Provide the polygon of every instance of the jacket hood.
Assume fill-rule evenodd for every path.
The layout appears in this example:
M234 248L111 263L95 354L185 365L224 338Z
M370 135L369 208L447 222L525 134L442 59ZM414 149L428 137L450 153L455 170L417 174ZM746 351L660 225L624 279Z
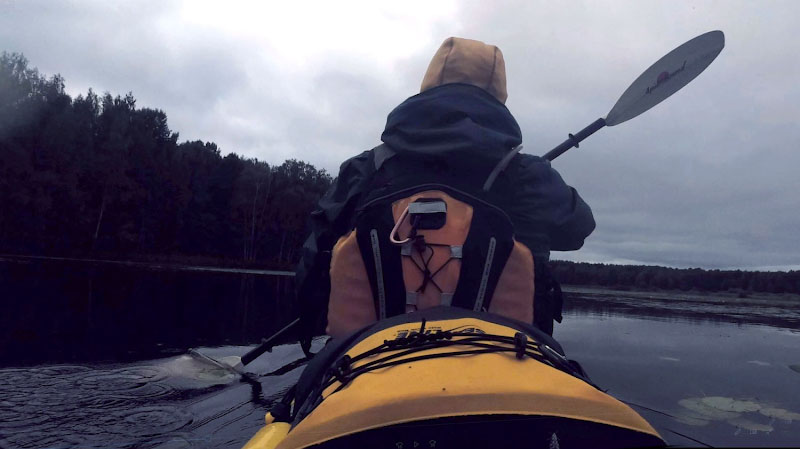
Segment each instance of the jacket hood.
M501 103L505 103L507 97L505 67L503 55L498 47L475 40L452 37L446 39L437 51L431 61L421 84L421 92L434 87L450 83L462 83L469 84L482 88L498 99Z
M520 144L522 140L521 131L516 121L504 104L486 91L476 86L458 83L451 83L429 89L409 98L398 106L388 115L386 127L380 139L397 153L413 153L447 159L467 157L489 163L499 160L512 148Z

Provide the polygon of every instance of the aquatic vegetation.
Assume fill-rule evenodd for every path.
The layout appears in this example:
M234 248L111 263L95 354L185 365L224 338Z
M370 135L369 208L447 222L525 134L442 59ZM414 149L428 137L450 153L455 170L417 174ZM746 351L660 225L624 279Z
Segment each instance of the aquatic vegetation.
M751 433L764 432L770 432L774 430L772 426L755 422L744 418L736 418L726 421L730 424L742 429L750 431Z
M765 416L772 418L776 418L785 421L789 422L794 421L800 421L800 413L796 413L785 409L777 408L773 408L763 408L758 412Z
M679 411L675 420L683 424L694 426L705 426L711 421L724 421L738 428L737 433L741 430L746 430L753 434L760 432L768 433L774 431L773 425L775 418L790 423L794 421L800 421L800 414L764 403L760 403L753 399L738 399L719 396L697 397L682 399L677 403L690 412ZM767 424L758 422L743 415L748 413L750 417L762 416L773 419Z
M692 398L683 399L678 402L680 406L699 414L703 419L719 421L734 419L740 417L740 413L731 411L717 409L703 402L703 398L696 397Z
M723 411L740 413L745 412L755 412L760 410L762 406L755 402L750 401L736 400L732 398L715 396L716 397L706 397L702 399L703 404L707 405L715 409Z

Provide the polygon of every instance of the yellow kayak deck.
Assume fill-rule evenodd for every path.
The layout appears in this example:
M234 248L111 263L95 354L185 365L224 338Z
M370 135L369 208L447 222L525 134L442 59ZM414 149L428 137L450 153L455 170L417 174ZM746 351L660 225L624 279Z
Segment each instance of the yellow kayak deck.
M531 429L541 427L551 446L560 447L577 432L610 432L609 437L620 443L626 440L647 442L648 446L663 444L657 432L631 408L578 377L558 368L550 347L537 346L535 340L528 340L527 356L519 358L510 343L505 344L507 350L479 352L482 345L500 346L520 336L519 328L471 316L459 318L426 321L426 332L461 330L444 345L414 350L388 348L366 357L357 357L390 341L405 338L420 326L420 322L406 322L381 329L363 338L345 352L354 360L347 372L364 372L340 382L334 378L321 385L313 407L306 406L307 413L291 423L279 422L269 423L250 440L245 449L267 448L348 447L335 442L349 437L350 444L375 442L381 447L459 447L471 433L482 427L486 429L470 437L468 441L475 442L490 431L499 433L488 437L500 447L514 447L509 438L524 438ZM473 347L476 341L479 346L477 352L463 354L465 347ZM391 361L388 366L380 367L381 360ZM499 341L482 343L489 336ZM455 432L441 432L444 425ZM514 436L517 428L521 428L521 436Z

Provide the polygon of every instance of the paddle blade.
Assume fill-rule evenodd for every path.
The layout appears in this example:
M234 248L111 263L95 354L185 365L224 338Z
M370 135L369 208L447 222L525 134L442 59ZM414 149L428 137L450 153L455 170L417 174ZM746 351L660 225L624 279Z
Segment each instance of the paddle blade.
M678 47L660 59L639 76L623 94L606 117L606 126L613 126L626 121L639 115L661 102L685 86L707 68L724 48L724 33L717 30L700 35Z

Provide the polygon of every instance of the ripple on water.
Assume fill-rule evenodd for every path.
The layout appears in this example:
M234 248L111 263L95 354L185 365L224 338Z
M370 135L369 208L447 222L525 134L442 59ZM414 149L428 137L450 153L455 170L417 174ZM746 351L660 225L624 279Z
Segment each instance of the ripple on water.
M151 383L147 383L135 388L130 389L123 391L115 391L110 393L111 397L119 399L136 400L162 398L168 397L176 392L175 388L165 384Z
M78 402L85 406L92 406L93 401L101 404L101 409L103 404L109 405L114 402L102 402L110 399L119 400L137 400L167 397L176 391L172 386L159 382L167 377L167 373L157 367L144 366L97 372L78 378L74 380L74 385L86 393Z
M145 384L161 381L167 377L165 370L152 366L135 367L124 368L112 370L96 371L86 375L75 378L74 381L77 385L84 388L99 389L105 391L114 391L118 392L138 388Z
M28 431L33 428L37 428L45 424L50 420L50 416L46 414L20 413L14 413L10 410L0 409L0 430L7 431L12 430L16 432L24 431Z
M25 433L27 434L18 434L10 435L6 437L0 436L0 447L4 448L39 449L41 448L56 449L75 447L65 442L61 437L54 435L46 435Z
M81 398L80 403L81 408L93 410L105 410L122 408L130 405L130 398L107 396L98 396L96 397L89 397Z
M0 392L4 393L18 391L20 387L30 383L33 377L37 376L29 370L23 369L5 369L0 371Z
M18 406L24 404L30 395L30 391L23 389L16 389L18 390L2 391L2 398L4 406L0 406L0 410L3 410L5 408L13 408Z
M58 376L59 377L84 374L92 370L90 368L85 366L75 365L55 365L51 366L38 368L33 368L27 371L35 375L39 375L43 376L52 377Z
M115 412L116 421L114 433L132 436L156 436L174 432L179 430L192 422L192 415L178 407L177 406L155 406L141 407L134 409Z
M176 435L171 435L159 441L151 441L154 444L153 449L184 449L197 447L199 442L204 441L195 437Z
M157 436L176 431L192 422L192 416L176 407L153 405L155 400L165 398L176 392L173 387L161 382L168 377L168 372L157 366L138 366L101 370L78 366L61 366L0 370L0 447L106 447L110 441L118 442L120 447L137 447L141 442L141 437Z

